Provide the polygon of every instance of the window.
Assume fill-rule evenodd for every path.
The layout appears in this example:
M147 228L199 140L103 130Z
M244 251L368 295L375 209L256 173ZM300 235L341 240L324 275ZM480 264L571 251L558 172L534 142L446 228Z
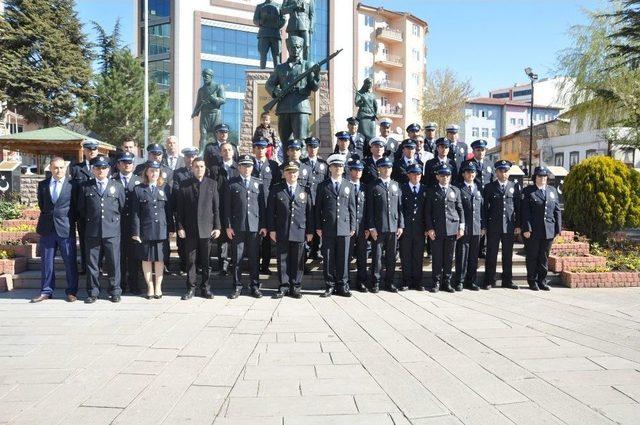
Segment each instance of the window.
M531 89L525 89L527 90L514 91L513 93L514 97L526 96L530 96L531 94Z
M524 119L520 118L519 120L518 118L518 125L523 126L524 124Z
M498 99L505 98L509 98L509 93L507 92L503 92L505 93L495 93L490 97Z
M149 0L148 4L149 10L149 14L150 20L154 18L164 18L170 16L170 0ZM144 21L145 13L144 2L140 2L140 17L141 21Z
M482 137L484 138L488 138L489 133L489 129L487 128L482 128Z
M495 140L496 136L496 132L495 128L493 129L491 129L491 138L494 138Z
M479 114L480 117L485 118L486 116L486 111L482 109L480 109Z
M372 54L374 50L373 47L373 43L370 41L365 41L364 50L367 52L371 52Z
M373 78L374 76L374 72L373 67L369 66L368 66L363 69L363 79L368 78Z
M588 158L599 155L596 149L590 149L586 151L586 153L585 157Z
M22 133L24 129L24 128L22 124L10 123L12 124L8 124L9 133L11 134Z
M472 137L478 137L479 135L479 128L477 127L473 127L472 130Z
M417 24L413 24L412 29L412 35L417 36L415 37L420 37L420 28Z
M578 164L579 160L579 152L577 151L572 151L571 153L570 151L569 164L569 169L571 169L574 165Z
M156 82L159 89L164 90L168 90L170 86L170 78L169 61L167 58L166 60L154 61L149 61L149 71L150 79Z
M412 76L413 83L417 86L421 85L420 84L420 75L417 73L413 73Z
M492 118L494 114L492 110L488 110L490 111L487 111L487 116L488 118Z
M540 114L536 112L534 117L534 121L539 121L540 119Z
M201 38L202 52L204 53L251 59L260 59L259 53L257 49L256 35L250 32L217 27L207 25L203 25Z
M420 51L417 49L412 49L412 58L417 61L420 61Z
M413 97L412 102L414 110L415 111L419 111L420 109L420 100Z
M314 62L319 62L328 56L329 44L329 0L315 0L314 27L310 49L310 59ZM257 48L257 44L254 33L252 42ZM324 64L323 69L327 70L328 66ZM281 48L286 49L284 45ZM284 3L280 1L279 3Z
M170 47L170 24L166 23L165 24L155 25L149 25L149 56L155 55L169 53Z
M510 124L513 125L517 124L516 123L516 119L515 118L511 118L510 120Z
M554 165L557 166L563 167L564 165L564 153L556 153L554 157Z
M373 16L365 15L365 26L368 27L374 27L375 25L375 20Z
M254 67L229 63L214 61L209 61L203 60L201 65L203 70L207 68L212 69L214 73L214 81L223 85L226 91L240 93L244 93L246 89L245 71L251 69L255 69Z

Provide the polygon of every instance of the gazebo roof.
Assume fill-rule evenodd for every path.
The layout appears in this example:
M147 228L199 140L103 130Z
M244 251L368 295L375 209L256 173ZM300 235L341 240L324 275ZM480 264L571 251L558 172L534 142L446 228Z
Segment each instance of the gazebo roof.
M2 136L0 136L0 147L25 153L40 155L81 154L82 142L90 140L97 142L101 153L107 153L116 149L113 145L100 141L72 131L63 127L52 127L50 128L42 129Z

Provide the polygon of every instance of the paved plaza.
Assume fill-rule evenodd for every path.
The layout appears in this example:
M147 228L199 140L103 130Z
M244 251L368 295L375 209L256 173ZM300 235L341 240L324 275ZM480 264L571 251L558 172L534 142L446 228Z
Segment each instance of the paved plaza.
M354 294L354 298L322 298L310 291L301 300L240 297L232 302L221 295L212 300L180 301L178 295L167 295L160 301L126 296L119 305L102 300L93 305L70 304L58 299L34 305L27 302L35 291L20 290L0 295L0 424L136 424L313 425L540 424L636 424L640 423L640 292L637 288L575 290L554 287L550 293L494 289L487 292Z

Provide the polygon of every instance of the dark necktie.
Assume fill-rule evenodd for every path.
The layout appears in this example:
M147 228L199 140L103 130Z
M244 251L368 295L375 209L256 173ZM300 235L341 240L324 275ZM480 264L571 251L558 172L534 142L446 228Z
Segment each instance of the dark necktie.
M336 182L334 186L335 192L337 195L339 192L339 182Z
M292 186L289 186L288 193L289 191L289 195L292 199L294 195L294 191Z
M413 186L413 190L415 196L416 195L418 194L418 188L417 186Z
M442 193L443 197L447 198L446 197L447 189L446 187L442 187Z
M127 178L123 176L123 185L126 189L128 185L128 183Z
M258 160L257 162L256 160L256 165L257 173L260 174L262 165L262 161Z

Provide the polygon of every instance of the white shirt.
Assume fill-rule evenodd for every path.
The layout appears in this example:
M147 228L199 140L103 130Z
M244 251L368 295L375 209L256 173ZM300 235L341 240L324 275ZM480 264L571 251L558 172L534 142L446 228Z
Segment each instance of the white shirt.
M297 185L288 185L288 190L289 188L290 193L295 193Z
M130 182L133 175L133 173L129 173L128 175L121 173L120 174L121 183L126 187ZM126 182L125 184L125 180L126 178Z
M410 187L412 192L419 191L420 188L419 184L417 184L415 185L409 182Z
M331 180L333 187L335 187L336 183L339 185L341 184L341 180L334 180L332 177Z
M172 170L175 170L176 164L177 166L177 161L179 157L179 155L174 155L176 156L168 156L167 158L167 162L169 166Z
M404 158L403 156L405 164L408 165L412 164L414 161L414 159L412 158L408 158L405 156Z

